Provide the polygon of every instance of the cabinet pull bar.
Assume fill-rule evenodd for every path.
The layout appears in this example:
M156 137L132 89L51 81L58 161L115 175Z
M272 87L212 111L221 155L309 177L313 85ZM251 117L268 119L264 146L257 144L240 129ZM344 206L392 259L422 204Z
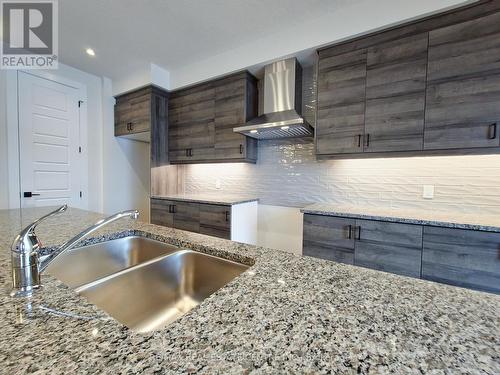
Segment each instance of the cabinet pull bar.
M358 143L358 147L361 147L361 134L358 134L357 137Z
M172 213L176 213L176 205L172 205Z
M352 239L352 225L348 225L348 239Z
M357 226L357 232L358 230L357 237L356 239L359 240L361 240L361 226Z
M370 134L368 134L370 133L366 134L366 147L369 147L370 141Z
M489 125L488 134L488 138L491 139L496 139L497 135L497 123L494 123Z
M225 211L225 221L228 222L229 220L229 211Z
M239 153L242 154L243 154L243 146L241 143L239 146Z

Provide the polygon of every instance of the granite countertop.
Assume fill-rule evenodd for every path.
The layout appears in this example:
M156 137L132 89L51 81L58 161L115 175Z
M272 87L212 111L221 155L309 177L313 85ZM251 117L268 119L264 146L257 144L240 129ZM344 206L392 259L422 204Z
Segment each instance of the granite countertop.
M132 234L141 235L236 260L255 263L252 267L180 319L160 331L146 334L133 333L47 273L43 277L44 289L29 299L13 299L7 295L10 288L9 249L12 240L21 227L45 213L49 209L0 210L0 282L2 286L0 313L0 371L7 374L32 373L104 373L108 374L171 373L239 373L243 374L316 373L366 374L366 373L500 374L500 296L375 271L233 242L192 233L126 220L113 223L106 229L95 234L97 241ZM37 233L46 246L56 246L102 217L82 210L70 209L65 213L40 224Z
M463 229L479 230L493 232L500 232L500 216L462 214L457 212L451 213L446 213L429 210L413 209L409 210L359 206L351 205L341 205L317 203L305 207L301 209L301 213L323 215L385 221L434 226Z
M178 194L163 196L151 196L151 198L156 199L160 199L180 201L203 203L211 204L228 205L233 205L257 201L259 200L258 198L245 196L241 195L229 195L222 193L217 195L213 194Z

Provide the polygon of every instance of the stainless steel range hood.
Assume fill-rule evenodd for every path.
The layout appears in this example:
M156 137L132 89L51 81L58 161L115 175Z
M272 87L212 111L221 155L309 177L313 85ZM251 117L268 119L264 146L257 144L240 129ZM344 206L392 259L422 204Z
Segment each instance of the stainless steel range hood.
M270 139L296 137L313 136L313 128L306 122L302 116L302 68L294 57L286 60L275 62L265 67L264 84L264 94L263 115L251 120L244 125L233 129L233 131L258 139Z

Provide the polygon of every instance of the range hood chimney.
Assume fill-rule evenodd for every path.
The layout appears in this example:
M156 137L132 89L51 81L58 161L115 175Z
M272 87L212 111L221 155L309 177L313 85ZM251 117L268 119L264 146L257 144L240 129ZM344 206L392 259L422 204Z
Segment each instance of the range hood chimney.
M289 59L278 61L268 65L265 68L264 83L264 102L263 115L253 119L243 126L232 129L234 131L256 139L270 139L313 136L313 129L305 120L302 116L302 68L295 58L289 58Z

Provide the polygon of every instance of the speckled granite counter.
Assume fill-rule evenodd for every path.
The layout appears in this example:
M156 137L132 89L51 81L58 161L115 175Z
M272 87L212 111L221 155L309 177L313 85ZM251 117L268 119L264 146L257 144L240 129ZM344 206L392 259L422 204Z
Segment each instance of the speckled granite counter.
M234 205L238 204L252 202L260 200L254 197L243 196L227 195L221 192L221 195L205 194L198 194L194 195L186 194L173 195L163 196L150 196L154 199L159 199L181 201L203 203L211 204L228 205Z
M19 211L0 211L0 281L2 288L0 315L0 372L7 374L33 373L46 374L107 373L111 374L166 373L333 373L346 374L367 373L500 374L500 300L499 296L389 274L232 242L177 230L128 221L117 222L95 236L100 239L132 233L148 236L228 258L256 262L251 268L189 313L163 330L148 334L138 334L130 331L49 275L44 276L45 289L29 300L14 300L6 295L10 287L9 270L9 249L11 241L21 227L49 209L24 210L21 220ZM71 209L66 213L39 225L37 232L47 246L59 244L96 220L100 215Z
M484 215L475 215L455 213L444 213L436 212L431 210L427 211L415 209L410 210L392 209L372 207L338 205L317 203L303 208L301 212L308 214L313 214L375 220L445 227L452 228L478 230L494 232L500 232L500 217Z

